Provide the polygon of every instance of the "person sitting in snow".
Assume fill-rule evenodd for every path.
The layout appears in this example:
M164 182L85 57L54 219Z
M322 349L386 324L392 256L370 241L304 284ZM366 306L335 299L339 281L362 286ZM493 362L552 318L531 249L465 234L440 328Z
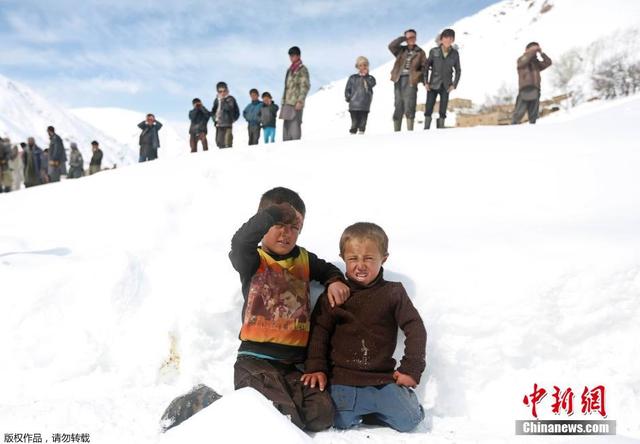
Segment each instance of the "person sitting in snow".
M329 428L333 424L334 410L329 393L301 384L302 372L295 366L305 361L310 328L309 280L315 280L327 286L326 297L329 304L340 305L349 297L349 290L339 269L296 244L304 222L305 204L297 193L287 188L277 187L263 194L256 213L233 235L229 257L234 268L239 273L245 300L242 315L242 324L239 336L241 341L234 369L234 389L251 387L263 394L268 399L299 428L314 432ZM288 291L295 295L296 301L288 301L284 306L280 296ZM270 318L264 315L265 308L277 311Z
M345 98L349 105L349 110L352 122L350 132L352 134L360 133L364 134L372 100L373 94L373 89L376 84L376 79L369 74L369 60L365 57L361 56L357 58L355 66L359 73L351 75L348 80L345 89Z
M424 129L430 129L432 119L432 115L437 97L440 96L439 115L437 122L437 128L444 128L444 124L450 93L457 88L461 75L460 58L457 49L452 46L455 40L455 33L453 29L444 29L440 35L440 45L431 49L429 52L424 71L427 94Z
M412 431L424 418L424 411L412 389L416 387L425 368L426 332L423 322L401 283L385 281L382 266L388 257L388 238L382 228L375 224L361 222L347 227L340 240L340 254L346 265L346 273L352 296L339 308L331 305L326 293L321 295L312 313L312 327L303 379L305 386L318 387L324 391L329 377L330 382L329 391L336 407L335 426L342 429L354 427L365 420L375 424L384 424L400 432ZM399 326L406 336L404 355L397 370L393 358Z
M261 122L260 115L263 104L259 98L259 93L257 89L253 88L250 92L251 103L246 106L243 112L243 116L248 123L248 134L249 138L248 145L256 145L259 143L260 133L260 124Z

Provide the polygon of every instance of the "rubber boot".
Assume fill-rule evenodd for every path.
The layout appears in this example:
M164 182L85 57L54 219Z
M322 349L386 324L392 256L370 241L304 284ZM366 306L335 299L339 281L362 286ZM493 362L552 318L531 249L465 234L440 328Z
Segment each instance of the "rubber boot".
M437 128L444 128L444 124L445 120L444 118L438 118L436 122L437 126Z
M400 120L394 120L394 131L397 132L401 131L401 127L402 121Z
M426 130L430 129L431 124L432 120L432 117L430 116L425 116L424 129Z
M414 118L408 118L406 119L407 129L409 131L413 131L414 129Z

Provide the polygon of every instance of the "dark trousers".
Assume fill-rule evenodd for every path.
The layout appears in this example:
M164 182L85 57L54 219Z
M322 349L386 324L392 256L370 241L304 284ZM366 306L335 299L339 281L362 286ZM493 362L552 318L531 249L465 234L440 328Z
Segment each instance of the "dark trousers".
M256 125L248 125L248 132L249 140L248 145L258 145L260 136L260 126Z
M139 162L142 162L149 161L157 159L158 155L157 154L157 148L149 145L141 145L140 150L140 155Z
M245 387L252 387L269 399L282 414L289 416L293 424L302 429L314 432L327 429L332 425L335 411L331 397L327 391L320 391L318 387L314 388L303 385L301 381L302 373L292 364L286 364L270 360L240 355L237 359L234 368L234 385L236 390Z
M440 96L439 107L439 118L443 119L446 118L446 114L448 103L449 97L449 93L447 89L444 85L440 85L442 86L438 90L430 89L427 93L427 97L425 113L425 117L431 117L432 115L437 97Z
M218 148L231 148L233 143L232 127L216 127L216 144Z
M395 120L402 120L403 114L408 119L414 119L415 117L417 97L417 86L411 86L409 82L409 74L401 77L394 85L394 104L395 108L393 118Z
M283 125L283 141L297 140L301 140L301 126L302 122L303 110L295 111L295 117L291 120L284 120Z
M203 151L207 151L208 149L207 133L203 132L196 134L191 134L190 137L190 145L191 151L192 153L197 152L197 147L198 141L200 141L202 145Z
M365 132L368 116L369 111L350 111L351 119L352 124L351 125L350 133L354 134L359 131L363 133Z
M521 94L518 94L514 111L512 119L512 124L519 124L526 112L528 116L528 120L530 124L535 124L538 117L539 109L539 96L532 100L526 100L522 99Z

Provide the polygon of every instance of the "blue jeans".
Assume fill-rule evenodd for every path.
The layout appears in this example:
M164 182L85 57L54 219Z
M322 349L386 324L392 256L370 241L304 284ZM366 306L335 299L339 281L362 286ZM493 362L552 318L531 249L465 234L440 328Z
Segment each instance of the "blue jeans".
M342 385L330 385L329 390L336 408L336 414L334 422L334 427L342 429L348 429L361 423L364 415L370 415L376 422L380 422L400 432L408 432L414 429L424 418L424 411L412 389L392 383L387 385L358 387Z
M276 128L274 127L265 127L263 128L264 140L265 144L270 142L273 143L275 142L275 134Z

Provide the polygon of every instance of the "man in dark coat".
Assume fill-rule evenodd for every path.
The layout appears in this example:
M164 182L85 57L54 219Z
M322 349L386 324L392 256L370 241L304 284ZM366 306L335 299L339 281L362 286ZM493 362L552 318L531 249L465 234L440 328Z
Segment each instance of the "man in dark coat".
M50 182L56 182L60 181L60 177L66 170L66 154L62 139L55 133L55 129L53 126L49 126L47 130L50 140L48 155L48 174Z
M99 143L95 140L91 142L92 148L92 156L90 161L89 174L91 175L96 173L101 170L101 164L103 157L103 152L99 147Z
M219 148L231 148L233 143L232 124L239 118L240 114L239 108L234 97L229 94L228 85L224 82L219 82L216 87L217 89L217 96L213 104L211 111L216 129L216 143Z
M391 79L394 83L394 99L395 110L393 116L395 131L400 131L403 115L406 117L408 130L413 130L415 116L417 97L417 86L424 78L422 72L426 59L425 53L416 43L417 35L415 30L410 29L405 31L404 35L393 40L388 47L396 59L391 74ZM402 45L405 41L407 45Z
M11 144L10 139L0 139L0 193L4 192L6 193L11 191L13 182L13 175L10 166L9 162L11 158Z
M143 162L157 159L158 155L157 151L160 146L158 132L162 127L162 123L156 120L154 114L148 113L144 122L138 123L138 126L142 131L139 138L140 150L140 155L139 162Z
M449 98L449 93L456 88L459 82L461 73L459 52L452 46L455 39L455 32L451 29L446 29L441 33L439 46L431 49L425 67L425 83L427 90L427 97L425 113L425 121L424 128L429 129L431 124L433 111L436 99L440 95L439 116L437 120L437 128L444 128L444 124Z
M526 47L525 53L517 59L517 66L519 85L519 93L517 97L515 108L512 119L512 124L519 124L524 116L525 112L528 114L528 120L530 124L535 124L538 116L541 85L541 79L540 72L551 66L552 62L550 58L543 52L537 42L530 42Z
M192 100L193 108L189 113L189 118L191 123L189 129L191 153L197 152L197 144L199 140L202 144L203 151L208 151L207 130L207 125L210 118L211 114L203 105L199 98L195 98Z

